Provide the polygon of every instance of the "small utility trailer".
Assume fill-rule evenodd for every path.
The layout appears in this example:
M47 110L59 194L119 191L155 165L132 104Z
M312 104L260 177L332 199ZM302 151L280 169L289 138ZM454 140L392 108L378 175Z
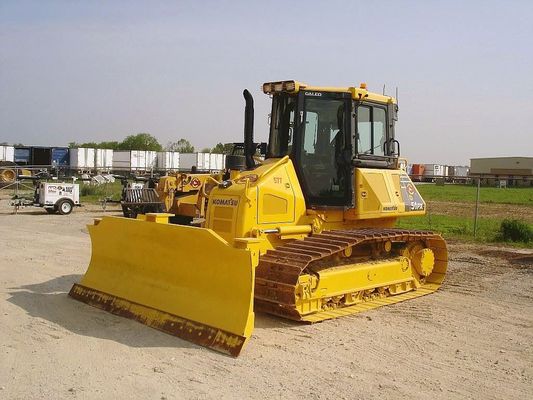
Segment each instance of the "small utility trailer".
M63 183L52 183L40 182L36 187L33 200L22 198L14 198L11 203L17 210L19 207L32 206L43 207L49 214L57 213L64 215L70 214L75 206L81 206L79 198L80 191L79 188L79 184Z

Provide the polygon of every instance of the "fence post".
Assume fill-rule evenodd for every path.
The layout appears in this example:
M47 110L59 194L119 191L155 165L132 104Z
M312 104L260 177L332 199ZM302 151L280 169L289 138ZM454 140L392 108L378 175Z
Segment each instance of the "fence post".
M475 207L474 226L474 238L476 238L477 234L478 215L479 207L480 187L480 182L481 178L479 177L477 181L477 185L476 202Z

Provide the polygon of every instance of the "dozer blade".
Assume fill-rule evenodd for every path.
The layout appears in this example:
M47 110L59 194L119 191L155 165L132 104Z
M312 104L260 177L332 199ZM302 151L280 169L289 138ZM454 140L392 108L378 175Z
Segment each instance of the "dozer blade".
M251 251L233 248L213 230L117 217L105 217L89 227L92 244L92 254L90 264L80 283L73 286L69 295L76 299L109 312L136 320L157 329L189 341L237 357L253 329L254 321L253 304L254 270ZM157 221L166 219L154 213L152 220Z

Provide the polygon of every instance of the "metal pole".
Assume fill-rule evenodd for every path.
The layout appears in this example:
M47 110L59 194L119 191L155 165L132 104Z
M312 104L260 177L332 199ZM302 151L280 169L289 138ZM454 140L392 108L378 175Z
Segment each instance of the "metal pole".
M14 196L18 198L19 190L19 176L20 170L19 172L18 167L16 167L15 170L15 181L14 192L15 190Z
M480 178L478 178L477 182L477 186L476 201L475 208L474 227L474 238L476 238L477 234L478 215L479 207L480 187Z

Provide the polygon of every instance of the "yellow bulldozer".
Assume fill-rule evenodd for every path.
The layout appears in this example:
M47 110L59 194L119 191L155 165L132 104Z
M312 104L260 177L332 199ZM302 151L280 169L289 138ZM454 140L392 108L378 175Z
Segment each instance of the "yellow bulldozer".
M447 266L447 251L445 241L436 233L395 228L398 217L424 215L426 205L401 164L399 144L394 133L398 107L395 98L369 92L364 83L357 87L317 87L294 81L266 82L261 89L272 98L269 139L264 160L257 160L253 132L253 98L245 89L244 155L227 156L225 175L187 174L161 178L157 189L169 212L140 214L136 218L104 217L88 227L92 243L92 256L88 270L79 283L71 287L70 296L93 306L134 319L152 327L195 343L236 357L252 334L255 312L265 312L289 319L311 323L348 315L428 294L437 290L444 278Z

